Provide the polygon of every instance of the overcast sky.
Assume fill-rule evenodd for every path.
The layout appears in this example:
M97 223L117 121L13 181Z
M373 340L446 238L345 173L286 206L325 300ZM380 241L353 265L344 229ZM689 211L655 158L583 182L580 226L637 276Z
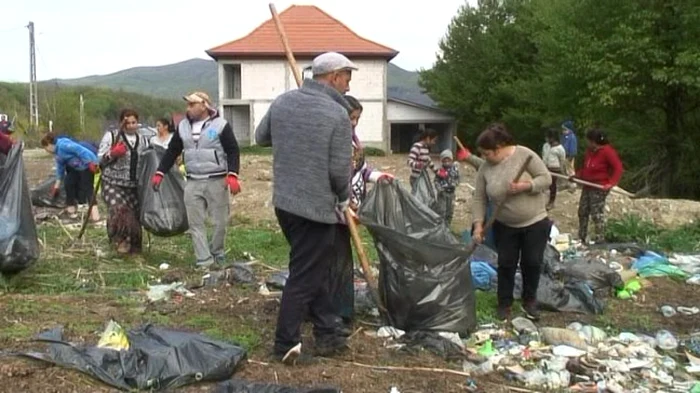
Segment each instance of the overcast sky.
M197 1L191 0L14 0L12 7L1 7L0 52L1 59L0 76L1 81L26 82L29 78L29 46L27 25L30 20L35 23L37 55L37 78L42 80L107 74L132 67L170 64L196 57L208 58L204 51L220 44L242 37L270 17L268 6L270 0L248 0L244 1L222 0ZM279 13L292 4L311 4L316 5L343 22L360 35L400 51L393 63L410 70L432 66L438 43L455 13L467 0L434 0L430 1L368 0L341 1L335 0L297 1L280 1L274 2ZM468 0L470 4L475 4L477 0Z

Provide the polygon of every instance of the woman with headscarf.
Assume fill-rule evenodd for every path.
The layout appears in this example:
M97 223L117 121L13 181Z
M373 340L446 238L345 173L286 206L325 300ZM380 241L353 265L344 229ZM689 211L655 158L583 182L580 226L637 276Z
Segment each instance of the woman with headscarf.
M123 109L120 115L120 129L116 131L108 131L103 137L99 147L98 156L101 161L102 170L102 196L108 208L107 230L110 241L119 254L140 253L142 245L142 232L139 220L138 185L137 173L139 155L149 146L149 140L138 132L139 128L138 115L135 111L128 109Z

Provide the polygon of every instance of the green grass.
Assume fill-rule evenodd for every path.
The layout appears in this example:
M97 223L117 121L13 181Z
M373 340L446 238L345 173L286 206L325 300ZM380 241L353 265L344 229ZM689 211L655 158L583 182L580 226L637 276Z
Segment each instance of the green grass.
M254 146L244 146L240 148L240 154L257 155L271 155L273 150L269 147L263 147L256 145L252 145Z
M606 230L606 239L611 242L635 242L655 250L667 252L671 251L680 252L696 252L700 251L700 221L677 228L673 229L667 229L661 228L650 221L646 220L634 215L629 215L619 219L613 219L609 221Z

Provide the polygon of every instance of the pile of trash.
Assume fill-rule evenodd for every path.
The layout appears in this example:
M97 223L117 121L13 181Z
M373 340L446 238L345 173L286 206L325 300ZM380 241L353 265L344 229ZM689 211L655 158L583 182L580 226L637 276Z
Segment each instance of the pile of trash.
M568 388L573 391L596 392L654 392L658 390L692 392L700 391L700 331L681 341L666 330L660 330L654 337L623 332L613 337L595 326L573 323L566 328L538 327L525 318L515 318L512 322L512 332L495 326L484 326L464 342L465 350L473 356L463 362L463 370L474 375L481 375L493 372L503 373L507 379L521 382L527 386L543 389L557 389Z

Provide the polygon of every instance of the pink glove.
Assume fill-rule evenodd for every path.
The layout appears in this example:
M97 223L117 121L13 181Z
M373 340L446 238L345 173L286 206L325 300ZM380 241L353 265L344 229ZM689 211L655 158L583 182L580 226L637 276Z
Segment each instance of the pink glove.
M445 168L441 168L437 173L437 176L443 179L445 179L448 177L448 173L446 169Z
M457 161L464 161L468 159L468 158L471 154L469 150L466 147L458 150L456 155Z
M111 158L119 158L125 156L127 152L127 148L124 142L119 142L113 146L110 150L109 154Z
M384 181L388 183L392 183L394 179L394 176L388 173L383 173L378 177L377 181L378 183Z
M240 193L241 189L237 176L235 174L229 173L226 179L227 188L229 189L232 195L236 195L236 194Z

